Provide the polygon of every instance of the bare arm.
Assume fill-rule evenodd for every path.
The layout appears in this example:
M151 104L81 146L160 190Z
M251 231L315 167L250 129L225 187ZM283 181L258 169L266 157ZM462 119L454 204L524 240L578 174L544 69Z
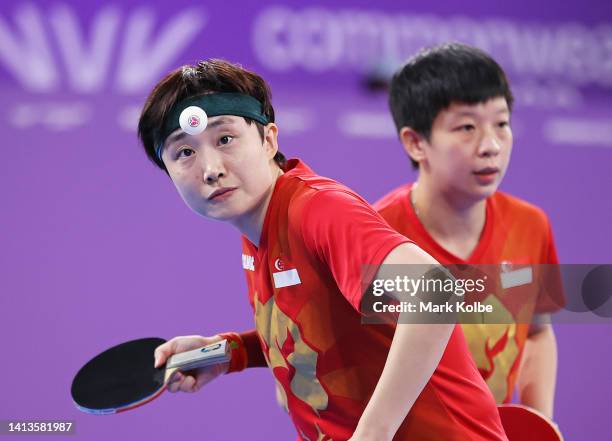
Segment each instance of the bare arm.
M350 441L381 440L391 440L436 368L442 356L455 325L451 324L398 324L394 336L384 368L373 394ZM432 257L413 244L401 244L388 255L383 264L438 264Z
M553 410L557 368L557 346L556 339L552 325L548 324L533 325L525 346L517 383L520 402L541 412L551 419L553 415Z

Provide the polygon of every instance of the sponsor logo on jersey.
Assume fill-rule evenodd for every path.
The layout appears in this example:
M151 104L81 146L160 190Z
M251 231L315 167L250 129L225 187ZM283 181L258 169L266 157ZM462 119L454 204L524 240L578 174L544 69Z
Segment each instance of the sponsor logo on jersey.
M243 269L249 270L251 271L255 271L254 261L254 257L249 255L243 254L242 255L242 265Z

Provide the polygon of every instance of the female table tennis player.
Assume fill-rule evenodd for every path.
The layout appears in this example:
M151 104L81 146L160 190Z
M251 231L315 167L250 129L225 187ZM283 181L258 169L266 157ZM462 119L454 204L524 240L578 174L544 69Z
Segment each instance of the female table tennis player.
M242 261L254 314L255 330L245 334L229 333L222 335L234 345L229 365L185 375L177 375L168 388L172 391L193 391L224 372L234 372L266 363L277 381L300 440L502 440L506 440L493 398L470 357L461 329L454 324L409 324L364 326L360 318L362 297L374 274L364 281L361 276L362 265L438 263L405 237L393 231L361 197L337 182L318 175L299 159L285 160L279 150L269 89L262 77L222 60L208 60L176 69L158 83L146 101L139 123L139 134L148 157L169 176L185 203L200 216L232 223L242 235ZM176 337L156 350L156 363L161 366L169 355L207 344L222 337Z

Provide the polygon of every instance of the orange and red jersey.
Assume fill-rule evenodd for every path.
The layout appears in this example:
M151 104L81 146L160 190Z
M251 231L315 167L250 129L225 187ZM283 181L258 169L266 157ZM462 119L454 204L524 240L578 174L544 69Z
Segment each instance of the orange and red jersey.
M335 181L318 176L300 161L290 160L283 176L277 180L265 218L260 243L256 246L243 237L243 262L258 335L267 364L272 371L297 431L299 440L346 440L352 435L381 375L394 333L392 325L362 325L359 309L364 290L361 275L364 264L379 266L391 250L409 240L396 232L358 195ZM495 403L467 350L461 329L457 326L451 336L441 361L396 434L394 440L505 440Z
M410 202L410 194L413 184L407 184L392 191L373 205L392 228L413 240L442 264L501 264L502 268L528 264L557 264L558 260L550 224L544 211L515 197L499 192L486 199L486 221L478 243L468 259L459 258L445 249L434 240L421 223ZM516 382L521 355L528 335L529 323L533 314L550 312L559 309L559 300L562 296L560 285L552 284L559 292L537 292L531 308L523 308L521 318L510 324L466 324L462 326L472 356L498 403L510 402ZM507 305L510 321L518 314L517 305Z

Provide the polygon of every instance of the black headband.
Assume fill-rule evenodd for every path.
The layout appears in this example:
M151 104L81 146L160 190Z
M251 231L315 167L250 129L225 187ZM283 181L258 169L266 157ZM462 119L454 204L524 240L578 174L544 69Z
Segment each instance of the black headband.
M224 115L232 115L246 117L265 125L270 122L268 117L264 114L261 102L249 95L238 93L227 93L223 92L188 98L177 103L172 107L164 121L161 139L156 149L157 156L161 161L161 156L163 145L167 137L177 129L181 128L188 133L193 134L201 133L206 127L208 117Z

